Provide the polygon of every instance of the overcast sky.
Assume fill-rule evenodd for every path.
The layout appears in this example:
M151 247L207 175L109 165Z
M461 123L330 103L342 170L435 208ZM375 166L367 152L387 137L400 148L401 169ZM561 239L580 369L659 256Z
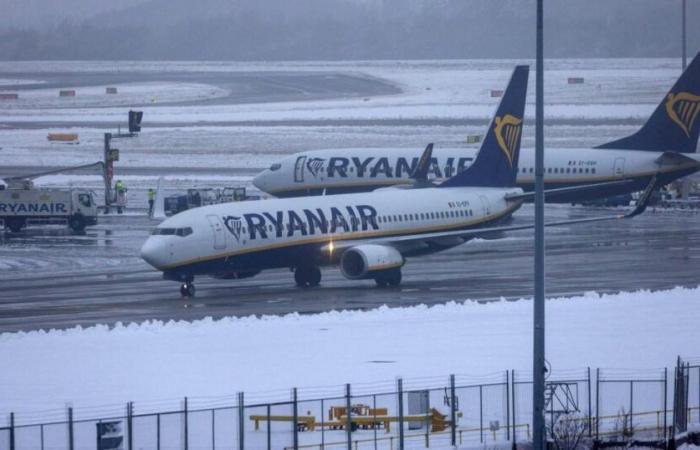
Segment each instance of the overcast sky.
M0 0L0 59L244 59L369 59L533 57L535 0ZM545 36L548 57L680 57L681 0L546 0L545 5ZM700 0L688 0L688 55L694 55L700 48Z

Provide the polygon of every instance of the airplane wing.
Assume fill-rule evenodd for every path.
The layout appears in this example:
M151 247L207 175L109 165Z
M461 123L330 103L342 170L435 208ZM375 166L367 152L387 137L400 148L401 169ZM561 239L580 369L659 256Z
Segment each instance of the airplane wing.
M634 180L626 179L624 180L605 182L560 188L551 189L545 190L545 198L557 197L555 196L574 192L579 192L601 188L610 187L623 186L632 183ZM534 191L530 192L507 195L506 199L511 201L516 200L533 200L535 195Z
M465 240L486 235L530 229L534 228L534 224L520 225L498 226L464 230L406 235L391 237L372 238L360 240L335 241L322 247L322 251L338 252L359 245L367 244L388 245L396 247L410 246L414 244L426 244L448 239L460 239ZM626 219L634 217L644 212L653 192L657 187L657 180L654 176L637 203L635 209L625 214L620 214L590 218L559 221L545 223L544 227L550 227Z

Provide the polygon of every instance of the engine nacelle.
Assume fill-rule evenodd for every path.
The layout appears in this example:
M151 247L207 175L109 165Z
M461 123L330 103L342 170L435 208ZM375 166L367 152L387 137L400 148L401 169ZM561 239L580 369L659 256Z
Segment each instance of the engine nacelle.
M399 268L405 263L404 259L400 252L394 248L389 246L373 244L365 244L356 246L348 249L343 254L340 261L340 268L343 275L349 279L364 279L373 278L379 273L383 271Z

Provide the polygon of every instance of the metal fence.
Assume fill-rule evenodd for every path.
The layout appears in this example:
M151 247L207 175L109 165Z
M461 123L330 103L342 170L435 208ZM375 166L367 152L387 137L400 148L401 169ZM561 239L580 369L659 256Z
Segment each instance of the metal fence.
M335 395L315 395L319 391L293 389L283 401L255 401L240 393L225 406L191 408L191 400L184 399L178 409L139 413L133 402L125 405L122 414L97 418L76 417L72 408L67 409L65 419L47 423L25 423L10 413L7 426L0 429L0 450L149 449L161 450L228 449L300 449L395 450L490 445L494 443L517 443L531 440L532 382L530 375L511 370L478 379L459 375L436 379L402 380L382 385L348 385L334 389ZM669 370L641 371L590 369L549 374L546 389L547 433L555 441L574 430L583 441L604 440L663 440L686 429L688 423L700 423L700 364L679 361L675 377L669 378Z

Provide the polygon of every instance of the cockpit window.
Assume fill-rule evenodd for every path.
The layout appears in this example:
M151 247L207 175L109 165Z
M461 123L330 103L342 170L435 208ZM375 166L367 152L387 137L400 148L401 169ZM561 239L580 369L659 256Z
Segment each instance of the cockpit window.
M176 235L182 237L188 236L193 233L192 227L184 227L182 228L156 228L152 231L151 235Z
M271 165L269 170L274 171L279 170L281 168L281 164L279 163L275 163Z

